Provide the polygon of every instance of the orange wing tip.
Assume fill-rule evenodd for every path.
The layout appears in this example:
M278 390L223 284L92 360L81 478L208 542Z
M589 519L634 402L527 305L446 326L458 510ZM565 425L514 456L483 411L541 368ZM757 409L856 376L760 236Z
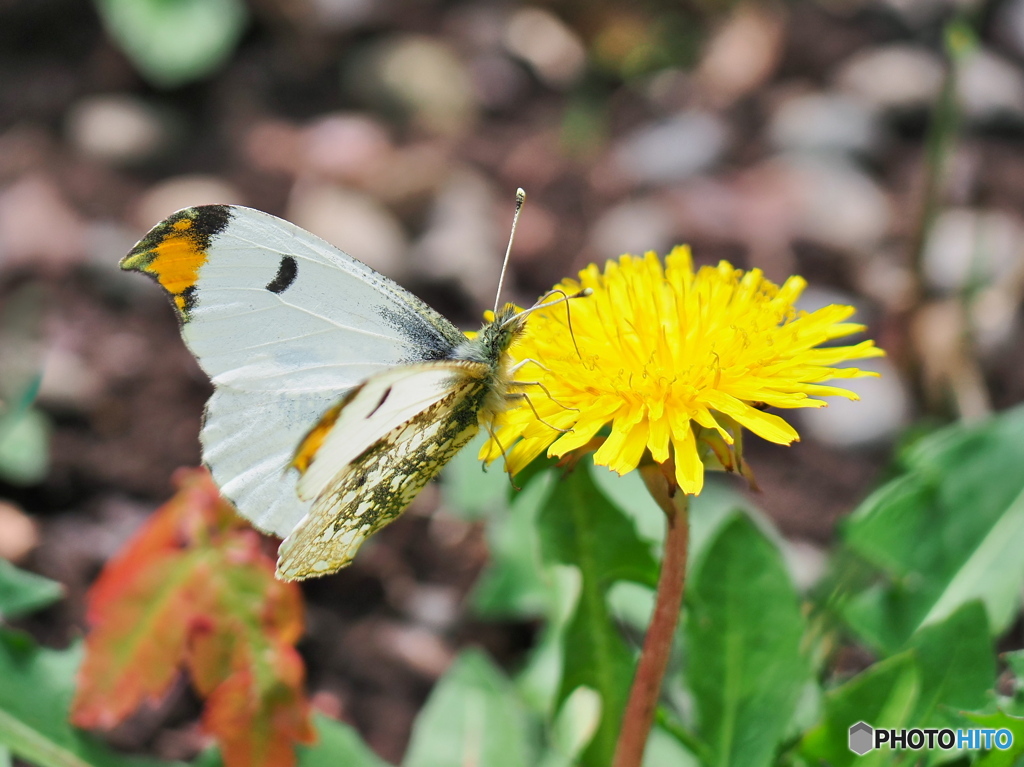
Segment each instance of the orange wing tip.
M200 269L207 259L207 253L213 238L227 227L231 217L231 208L225 205L207 205L180 210L153 228L129 253L121 262L121 269L139 271L154 277L170 295L180 313L186 318L195 301L196 284Z

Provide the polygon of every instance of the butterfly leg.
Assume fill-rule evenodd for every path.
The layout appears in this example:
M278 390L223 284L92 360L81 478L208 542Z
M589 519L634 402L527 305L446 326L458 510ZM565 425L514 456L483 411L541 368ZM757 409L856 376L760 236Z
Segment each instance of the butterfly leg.
M530 398L526 393L520 392L516 393L509 393L505 395L507 401L514 401L525 400L535 415L538 421L549 427L564 434L573 430L570 429L563 429L555 426L549 423L540 416ZM529 382L520 382L524 384Z
M579 412L579 408L572 408L564 405L552 396L549 390L541 382L531 381L511 381L508 386L537 386L541 388L550 400L564 409Z
M484 423L485 427L490 437L498 447L506 467L506 472L508 475L510 483L513 489L517 491L522 490L515 483L511 472L508 472L508 456L501 442L491 427L490 423ZM486 471L486 462L484 465Z

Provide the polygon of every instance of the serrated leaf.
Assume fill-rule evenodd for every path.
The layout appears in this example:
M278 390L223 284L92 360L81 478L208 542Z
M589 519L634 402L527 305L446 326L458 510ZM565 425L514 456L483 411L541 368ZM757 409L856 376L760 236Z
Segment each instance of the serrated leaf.
M1024 753L1024 718L1013 717L1002 711L998 711L991 714L966 713L965 715L971 722L984 728L994 730L1007 729L1012 733L1013 743L1005 750L994 748L984 753L975 763L975 767L1013 767Z
M633 655L611 622L607 602L607 591L615 580L628 580L654 587L657 579L657 565L647 544L638 538L633 523L598 490L586 464L581 464L568 477L556 483L537 521L545 561L576 566L581 574L580 596L576 608L563 633L563 674L556 705L560 705L578 686L589 687L600 694L602 703L601 722L593 739L580 760L583 765L606 765L611 763L622 715L634 669Z
M91 626L72 715L78 726L110 728L121 721L144 701L161 698L184 666L198 692L207 699L203 723L216 736L228 767L294 764L294 745L310 742L314 735L302 689L304 669L294 646L302 631L302 600L296 585L275 580L273 560L262 551L260 539L222 499L204 470L179 474L177 495L157 512L119 555L110 561L88 595L87 619Z
M0 557L0 620L22 616L43 608L61 599L64 592L61 584L33 573L22 570Z
M1018 611L1024 572L1024 490L1024 476L1018 468L1024 464L1024 408L1017 407L980 424L955 425L920 440L906 455L906 473L872 495L845 524L846 544L885 575L883 582L859 593L842 607L844 617L862 638L888 653L898 651L921 626L941 621L975 598L984 602L992 634L1002 633Z
M80 647L59 651L40 648L24 635L0 628L0 743L21 759L42 767L152 767L171 764L116 754L90 735L74 729L67 721L68 710L73 693L73 680L82 655Z
M920 675L920 690L917 706L911 719L915 727L956 727L962 724L960 718L950 714L962 710L975 710L984 706L989 692L995 685L995 659L992 650L984 607L977 601L967 604L941 623L925 627L915 635L909 646L916 651L916 659Z
M173 87L204 77L218 68L230 56L244 29L247 15L244 5L238 0L97 0L98 9L110 34L143 75L154 84L163 87Z
M895 753L882 748L859 757L848 748L849 728L856 723L863 721L877 728L890 728L897 729L918 725L910 718L917 704L920 682L920 677L913 652L906 652L877 663L826 695L824 722L803 737L801 753L816 764L825 763L835 767L848 767L855 764L859 767L878 767L895 759Z
M532 763L525 712L513 686L501 671L479 651L469 650L463 652L438 683L416 721L408 750L402 763L403 767L450 767L454 765L477 765L491 767L526 767Z
M799 648L804 626L797 595L778 550L746 515L738 515L722 527L705 552L687 591L686 633L688 653L687 682L693 694L702 740L707 744L711 765L749 767L770 764L808 676L808 665Z

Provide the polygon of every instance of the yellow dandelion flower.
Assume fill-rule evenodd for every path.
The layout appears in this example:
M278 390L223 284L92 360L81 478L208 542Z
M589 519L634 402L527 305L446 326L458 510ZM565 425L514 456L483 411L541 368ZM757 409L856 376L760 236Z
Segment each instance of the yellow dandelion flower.
M792 443L799 435L784 419L762 408L824 407L818 396L835 395L857 400L855 393L822 382L875 374L857 369L833 367L840 362L884 355L872 342L818 348L826 342L862 331L864 326L843 322L856 311L851 306L831 305L810 313L793 308L807 282L796 275L777 287L757 269L745 272L725 262L695 271L688 247L676 247L665 259L665 267L654 253L607 262L604 272L593 264L555 288L569 295L590 287L593 295L532 313L526 331L509 352L520 362L512 389L527 393L496 421L492 439L482 449L481 458L490 462L505 453L508 470L514 474L543 452L558 457L593 444L605 426L611 427L594 454L595 462L621 474L636 469L647 450L657 464L674 460L676 484L687 493L698 494L703 486L704 460L713 461L712 444L732 445L740 426L779 445Z

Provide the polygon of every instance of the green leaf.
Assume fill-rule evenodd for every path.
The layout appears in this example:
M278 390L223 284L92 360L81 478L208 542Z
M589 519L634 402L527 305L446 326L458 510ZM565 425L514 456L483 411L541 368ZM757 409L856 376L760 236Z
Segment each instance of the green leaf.
M60 583L20 569L4 559L0 559L0 620L22 616L43 608L63 598L63 588Z
M506 514L486 519L486 530L490 553L489 563L474 587L471 601L479 615L490 618L523 618L550 617L555 605L552 594L551 573L545 571L541 561L540 545L536 523L537 517L552 484L547 481L534 481L517 496Z
M317 732L317 742L311 746L297 746L296 751L298 758L297 767L367 767L388 767L388 764L381 759L364 743L355 729L348 725L320 714L314 716L314 726ZM218 749L212 748L203 752L191 767L223 767L223 761Z
M967 603L942 623L926 626L915 635L910 646L915 649L920 676L920 691L916 708L911 719L914 727L955 727L963 725L956 711L982 709L988 698L988 692L994 687L996 670L984 607L978 601Z
M953 426L919 440L905 457L906 473L870 496L844 527L847 546L878 569L883 581L847 600L840 608L846 620L862 638L887 653L897 652L922 625L939 622L976 598L984 603L993 635L1004 631L1017 613L1024 574L1024 472L1024 408L1019 407L979 424Z
M481 433L456 454L443 470L440 484L443 500L443 507L460 518L472 521L492 517L504 517L508 506L508 495L511 483L499 460L488 467L477 457L482 446L487 439L486 433Z
M450 767L454 765L485 765L489 767L525 767L534 763L529 745L526 715L512 685L500 670L479 651L469 650L462 653L450 669L438 683L416 721L402 767Z
M16 409L0 418L0 477L13 484L20 485L31 485L39 483L47 474L49 463L50 424L45 415L34 408Z
M1013 767L1024 753L1024 718L1012 717L1001 710L991 714L983 714L969 713L965 715L971 722L984 728L996 730L1007 729L1012 733L1013 741L1010 747L1005 750L994 748L983 754L975 764L975 767Z
M801 744L801 753L815 764L826 763L834 767L846 767L855 764L859 767L876 767L892 762L894 752L882 749L858 756L848 749L849 727L861 720L878 728L900 728L919 725L910 718L917 705L920 678L913 652L909 651L879 662L826 695L824 721L805 736Z
M245 26L247 13L241 0L97 0L97 5L108 31L146 79L161 87L173 87L204 77L217 69L232 53Z
M0 629L0 745L6 746L15 756L40 767L144 767L170 763L116 754L91 736L72 727L67 721L74 679L82 655L80 647L64 651L54 651L37 647L23 635Z
M602 704L601 719L597 732L581 759L581 764L607 766L611 761L634 668L633 654L611 623L607 601L607 591L615 580L628 580L651 586L656 585L657 565L647 544L639 539L632 523L595 485L588 466L581 463L572 473L556 484L538 520L543 555L546 562L573 565L579 569L581 576L580 596L576 608L563 633L563 674L557 701L559 705L579 686L589 687L600 695Z
M799 649L804 625L797 596L777 548L745 514L728 521L707 548L688 588L686 627L688 654L687 682L693 694L701 736L708 746L709 764L717 766L759 767L771 763L807 678L808 666Z

